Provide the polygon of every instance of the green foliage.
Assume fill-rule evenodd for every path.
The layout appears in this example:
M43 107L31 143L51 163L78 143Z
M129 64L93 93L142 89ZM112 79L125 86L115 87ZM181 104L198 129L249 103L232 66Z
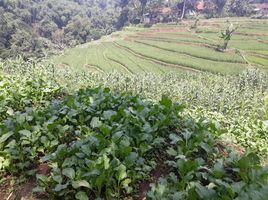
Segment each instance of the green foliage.
M189 55L177 54L179 53L173 52L167 52L167 51L160 48L155 48L156 45L152 46L139 43L129 42L124 41L120 41L116 43L126 49L132 50L135 53L142 56L166 63L171 64L177 65L177 68L180 69L180 66L186 67L186 69L189 68L189 70L194 69L205 71L211 71L209 72L228 74L233 74L241 72L245 66L245 65L241 64L237 64L236 67L233 67L234 64L226 63L223 64L219 62L213 62L215 61L201 59L194 57L189 57ZM177 50L181 52L184 50ZM165 49L168 47L164 47ZM200 52L199 55L201 54Z
M123 72L131 74L176 72L195 71L206 71L225 74L239 74L250 65L263 69L267 68L267 57L265 51L268 47L265 42L266 38L262 36L266 31L265 21L255 20L253 22L245 19L231 18L226 27L226 20L221 19L209 20L201 20L197 31L188 30L189 27L184 24L176 25L159 24L154 26L147 30L143 28L129 27L111 36L103 37L100 41L85 45L81 45L67 50L62 54L49 59L58 66L87 71L101 72L105 73L115 71ZM231 25L239 24L239 30ZM219 35L221 30L224 30L219 38ZM223 50L228 47L228 51Z
M17 170L22 170L32 165L30 161L34 161L37 155L37 147L41 153L42 150L39 146L32 149L28 148L29 144L35 145L40 138L42 133L39 132L38 125L29 131L29 125L36 116L30 114L38 107L44 107L52 99L62 94L62 90L60 86L54 82L45 80L39 77L35 79L27 77L19 78L16 76L5 76L7 77L0 76L0 142L0 175L3 170L8 169L11 171L17 172ZM16 160L17 166L12 165L11 159ZM13 118L17 124L13 124L9 119ZM24 154L30 157L26 162ZM4 147L9 143L9 150ZM22 141L12 140L12 138L16 138ZM13 157L9 156L13 153ZM12 153L7 152L10 150Z
M129 186L130 183L134 184L149 174L153 165L152 158L146 157L151 150L162 143L156 142L173 127L177 121L177 112L181 110L181 106L174 106L169 99L163 98L158 106L144 101L135 96L123 95L112 95L108 89L88 89L79 91L73 96L67 97L64 101L55 103L45 109L28 109L22 113L17 112L14 116L6 117L1 128L1 152L7 157L1 157L4 161L2 167L12 173L25 171L29 174L34 173L33 167L38 164L39 154L46 154L42 161L49 161L52 168L50 176L44 180L43 176L36 177L41 181L36 191L46 191L53 196L73 197L79 192L92 192L99 197L104 189L106 198L118 197L122 194L123 190L128 193L133 191L133 187Z
M169 135L171 146L166 152L173 158L167 161L166 162L171 169L170 174L159 179L158 183L152 185L151 189L147 194L147 198L155 200L160 199L246 199L256 198L265 200L267 194L268 178L267 168L259 168L260 161L259 157L253 153L249 153L241 157L236 154L227 148L221 150L219 146L215 145L215 140L205 131L208 129L200 124L195 124L192 122L187 122L186 127L179 135Z
M240 55L232 53L228 54L223 54L212 49L200 46L200 47L193 46L185 44L180 44L163 42L159 41L152 41L144 39L145 40L137 40L137 42L139 42L143 44L148 44L148 45L167 50L180 53L199 58L209 60L221 62L230 62L234 63L233 66L235 66L235 63L244 63L244 62ZM226 66L226 63L223 64Z
M136 194L139 182L150 177L150 172L156 168L159 156L168 167L168 175L161 178L147 194L147 199L241 199L254 198L265 199L267 191L267 169L260 166L260 158L252 152L239 156L226 147L219 141L224 137L235 138L231 142L235 142L256 151L261 155L267 155L267 105L267 74L252 70L233 76L214 75L209 73L188 74L142 75L114 74L75 73L70 71L37 64L6 61L0 65L3 72L14 75L2 76L1 81L5 83L4 91L16 86L14 90L21 91L26 94L15 101L30 99L31 104L22 104L20 108L10 104L15 113L3 117L0 121L0 162L1 178L7 171L13 175L36 175L39 184L33 191L47 194L47 198L82 199L99 198L110 199L119 199ZM49 83L46 79L55 80L68 84L70 94L55 100L61 93L58 85L53 82ZM36 170L40 164L48 165L50 170L46 175L37 174ZM27 88L24 84L18 85L17 80L23 75L30 84ZM87 85L94 87L101 85L110 87L113 92L108 89L87 89ZM49 87L49 91L42 100L39 90L44 91ZM175 102L181 102L188 107L183 110L181 104L174 104L167 96ZM138 94L153 101L146 101L134 94ZM71 91L81 87L86 88L71 94ZM14 99L13 93L9 91L8 98ZM131 95L122 91L132 92Z
M162 199L166 200L171 199L236 199L254 199L265 200L267 196L267 169L260 168L258 158L255 154L250 153L242 157L236 156L232 154L227 158L221 158L217 159L208 166L203 159L197 159L191 160L191 158L183 156L178 152L176 161L168 161L168 163L174 170L167 176L162 178L155 184L153 184L151 189L147 194L147 198L154 200Z
M223 50L226 50L229 42L230 41L233 34L238 28L238 26L235 27L231 22L226 29L227 30L222 31L220 38L222 38L224 41L224 43L222 47Z
M252 149L265 159L268 155L267 134L268 128L267 124L268 116L268 104L264 103L268 93L267 74L260 71L252 70L248 70L239 75L231 75L227 76L217 75L213 75L209 73L194 74L190 73L170 74L159 75L150 73L133 75L117 73L117 72L105 74L82 72L75 72L68 68L58 68L45 65L26 63L19 61L3 64L5 72L19 73L21 75L29 74L33 77L40 76L40 71L42 77L47 77L47 79L54 79L55 77L71 91L75 90L82 87L97 87L101 85L117 92L130 92L134 94L138 94L151 101L159 101L162 95L167 96L176 102L181 102L186 104L190 107L186 110L191 116L199 121L204 122L212 120L216 125L222 129L224 139L242 145L243 147Z
M75 0L69 1L64 0L24 1L15 0L13 1L2 1L0 4L0 58L16 57L20 53L24 58L35 57L43 57L54 50L60 50L67 46L72 46L100 38L101 36L109 34L122 27L124 24L118 26L117 20L120 20L120 14L122 9L118 6L119 2L113 1L103 1L99 0L95 1L88 1L84 0L76 1Z
M196 10L196 5L197 1L171 1L167 2L163 0L105 0L78 0L44 0L26 1L14 0L10 1L4 0L0 2L0 57L3 58L15 57L20 54L26 59L33 57L41 58L55 52L57 50L61 50L67 47L85 43L99 38L104 35L108 35L130 23L136 25L143 21L143 13L149 13L153 22L178 21L178 15L183 17L186 10ZM209 17L216 16L249 16L252 12L252 7L249 0L234 0L230 1L222 0L207 0L205 3L205 12ZM161 10L167 6L170 8L171 12L164 12ZM198 24L196 20L194 27Z
M17 111L21 111L25 109L25 107L36 106L41 106L47 103L47 102L61 93L61 87L57 83L39 78L33 79L26 76L25 77L7 76L0 75L0 120L4 119L8 116L12 116Z
M234 15L237 16L250 16L253 12L253 8L254 8L252 4L252 0L237 0L233 1L230 1L228 8L229 13Z

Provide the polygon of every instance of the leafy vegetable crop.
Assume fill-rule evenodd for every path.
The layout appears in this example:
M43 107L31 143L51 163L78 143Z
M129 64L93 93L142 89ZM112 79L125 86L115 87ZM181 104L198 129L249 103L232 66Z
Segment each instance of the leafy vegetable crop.
M222 76L203 73L195 75L183 74L177 76L169 74L164 76L149 75L135 76L116 74L101 75L97 74L73 74L65 71L51 71L44 69L42 79L38 71L21 67L16 76L1 76L1 107L3 114L0 119L0 180L7 175L29 177L36 176L38 184L34 191L40 193L47 199L137 199L140 186L144 180L150 181L154 179L152 172L160 167L166 169L161 178L155 182L146 194L148 199L265 199L267 195L267 169L261 166L259 157L253 152L239 155L221 142L222 132L227 136L234 136L238 143L251 147L261 155L267 151L266 139L267 99L267 80L264 74L254 71L248 71L238 76ZM69 95L63 94L62 89L55 80L70 83ZM185 110L181 104L174 103L162 94L167 95L175 101L188 104ZM94 89L87 88L87 84L93 87L100 85L109 86L112 90L101 87ZM39 169L42 164L48 167L48 173L41 173ZM15 74L16 67L2 70ZM72 93L77 86L85 88ZM19 79L23 73L27 78ZM142 97L151 100L146 102Z
M0 75L0 120L2 120L8 115L13 115L16 110L22 110L26 107L35 106L40 106L61 93L61 87L57 84L55 82L44 80L40 78L33 79L28 77L14 77L10 76L4 77Z
M251 153L241 156L229 149L216 142L201 124L194 124L200 126L194 130L191 124L187 123L186 129L178 135L169 135L171 147L166 152L173 158L165 162L169 166L170 172L167 176L163 177L155 184L153 184L151 190L147 194L147 199L162 199L166 200L171 199L201 199L205 200L210 199L267 199L267 181L268 175L267 168L260 168L260 160L256 154Z

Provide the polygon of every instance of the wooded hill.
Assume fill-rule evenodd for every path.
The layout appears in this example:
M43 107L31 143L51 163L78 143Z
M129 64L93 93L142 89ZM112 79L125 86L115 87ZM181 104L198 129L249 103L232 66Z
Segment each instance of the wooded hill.
M144 13L162 7L171 7L177 9L177 17L181 15L184 3L186 9L195 9L199 0L172 0L168 1L162 0L22 0L0 0L0 58L15 57L20 54L25 58L32 57L42 57L46 55L48 51L62 49L69 46L73 46L93 40L98 39L103 35L107 35L117 30L130 23L140 23ZM205 0L205 6L209 8L203 11L209 17L221 16L224 10L228 6L227 10L231 11L233 16L236 12L240 16L249 14L248 3L253 1L247 0L226 0L222 1L214 0Z

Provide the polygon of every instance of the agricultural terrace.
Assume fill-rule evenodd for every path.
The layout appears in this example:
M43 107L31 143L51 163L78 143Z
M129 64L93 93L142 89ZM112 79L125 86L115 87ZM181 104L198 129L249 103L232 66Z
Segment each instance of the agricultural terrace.
M260 20L244 18L233 18L229 19L220 19L200 20L195 28L190 28L195 24L193 20L184 21L178 24L157 24L150 28L131 27L127 27L122 31L114 33L99 40L72 48L67 50L60 55L54 57L51 61L62 67L67 67L79 71L84 70L105 73L115 71L132 74L148 73L152 72L156 73L177 72L196 72L205 71L214 73L229 74L237 74L248 68L257 68L263 70L268 70L268 20ZM223 40L220 36L222 31L228 26L227 20L237 26L238 28L230 40L227 51L223 52L217 51L218 46L223 44Z

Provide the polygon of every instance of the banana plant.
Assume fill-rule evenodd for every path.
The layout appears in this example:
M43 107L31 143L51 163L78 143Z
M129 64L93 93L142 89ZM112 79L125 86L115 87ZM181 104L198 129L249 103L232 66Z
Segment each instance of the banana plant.
M223 45L220 49L220 50L225 51L227 49L229 42L231 39L233 34L238 28L238 26L234 26L231 22L228 27L227 26L226 30L222 31L220 38L224 39L223 40Z

